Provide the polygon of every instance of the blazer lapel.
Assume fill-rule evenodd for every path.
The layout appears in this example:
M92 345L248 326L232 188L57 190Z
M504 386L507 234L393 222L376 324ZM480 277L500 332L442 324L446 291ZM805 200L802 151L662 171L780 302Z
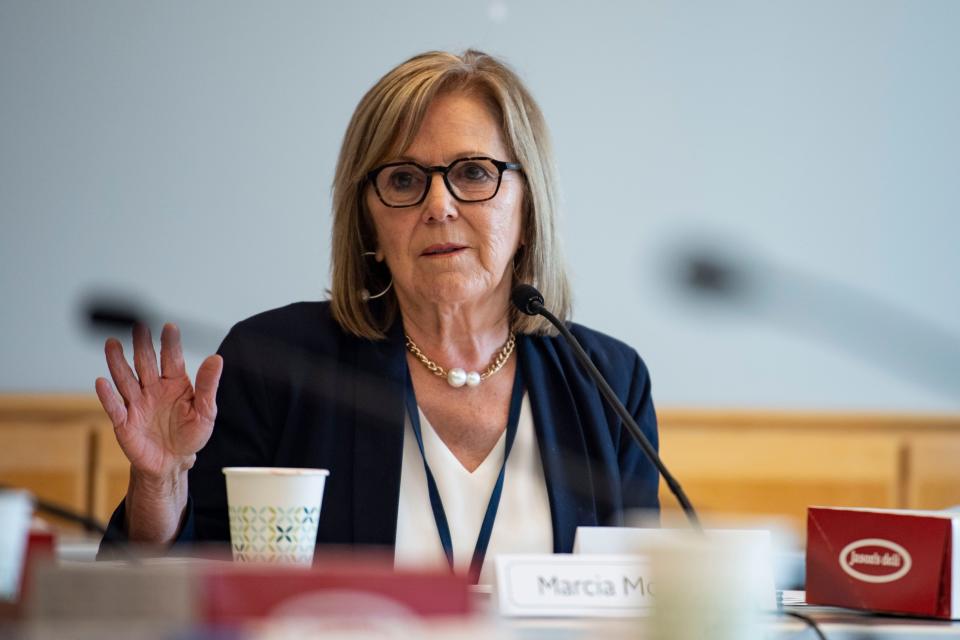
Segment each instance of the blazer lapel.
M575 395L551 340L538 337L520 336L519 352L526 385L528 390L550 503L553 527L554 551L558 553L569 553L572 549L576 526L596 526L598 522L591 468L579 413L574 399Z
M352 385L352 400L354 439L353 466L353 543L386 546L391 547L395 544L404 432L404 383L406 372L406 364L401 325L397 321L384 341L358 340L355 355L356 379Z

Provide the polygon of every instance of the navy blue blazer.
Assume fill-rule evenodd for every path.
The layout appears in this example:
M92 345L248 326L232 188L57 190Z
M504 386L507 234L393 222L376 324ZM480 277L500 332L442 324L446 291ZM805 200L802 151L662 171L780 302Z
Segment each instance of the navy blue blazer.
M177 541L230 541L223 466L264 466L326 468L329 472L318 528L318 544L394 546L395 541L404 431L407 362L401 324L397 322L384 341L372 341L345 334L333 319L328 302L298 303L259 314L235 325L219 348L225 364L217 395L218 413L213 434L189 473L189 510ZM561 338L519 335L516 353L530 400L551 509L555 552L571 552L577 525L620 525L626 508L658 509L658 474L576 361L572 351ZM574 323L571 329L655 447L658 439L647 368L632 347ZM111 518L108 537L125 538L123 503Z

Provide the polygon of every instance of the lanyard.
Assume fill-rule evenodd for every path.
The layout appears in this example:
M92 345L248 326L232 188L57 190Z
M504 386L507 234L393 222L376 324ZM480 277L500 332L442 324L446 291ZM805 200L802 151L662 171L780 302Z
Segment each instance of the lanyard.
M519 367L517 367L512 393L508 420L506 428L506 438L503 463L486 509L470 565L469 575L471 582L475 584L478 580L490 540L503 488L507 460L516 435L523 394L523 382ZM439 492L425 455L418 409L410 376L408 371L407 380L406 407L424 464L430 501L441 543L452 571L454 564L452 538Z

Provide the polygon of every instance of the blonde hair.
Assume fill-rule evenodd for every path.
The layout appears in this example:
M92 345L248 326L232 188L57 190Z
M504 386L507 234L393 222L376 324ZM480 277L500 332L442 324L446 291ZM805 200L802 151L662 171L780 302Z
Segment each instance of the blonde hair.
M512 158L504 159L520 162L525 179L524 212L520 247L514 261L514 283L531 283L543 293L548 309L565 321L570 313L570 291L557 234L557 199L550 141L543 114L517 75L502 62L482 52L469 50L460 56L445 52L428 52L415 56L386 73L361 99L348 125L338 159L333 186L333 213L331 309L334 317L345 331L369 339L382 339L396 319L399 307L392 289L374 307L361 296L363 288L375 293L388 286L389 273L375 273L376 262L363 254L376 248L375 232L365 203L366 175L377 166L395 158L410 146L433 99L441 93L463 92L483 97L500 121L504 139ZM526 316L511 307L510 328L519 333L554 335L555 329L541 317Z

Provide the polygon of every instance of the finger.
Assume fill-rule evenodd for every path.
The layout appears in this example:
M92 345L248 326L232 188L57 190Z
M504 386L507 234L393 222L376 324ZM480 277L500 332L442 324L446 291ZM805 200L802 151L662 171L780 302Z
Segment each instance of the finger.
M114 338L106 340L105 351L108 367L115 386L127 404L139 401L141 397L140 385L124 356L122 344Z
M163 326L161 337L161 352L160 356L161 370L161 377L169 379L181 378L186 376L186 372L183 355L181 341L181 336L178 327L174 324L168 323Z
M133 327L134 365L140 380L140 386L145 387L155 383L159 377L156 354L154 348L149 328L145 324L139 323Z
M127 412L121 397L114 391L108 380L102 377L96 379L95 385L96 393L104 409L111 421L115 429L121 428L126 422Z
M198 369L195 387L195 408L199 415L210 421L214 420L217 412L216 401L216 393L223 368L223 358L218 355L212 355L205 359Z

